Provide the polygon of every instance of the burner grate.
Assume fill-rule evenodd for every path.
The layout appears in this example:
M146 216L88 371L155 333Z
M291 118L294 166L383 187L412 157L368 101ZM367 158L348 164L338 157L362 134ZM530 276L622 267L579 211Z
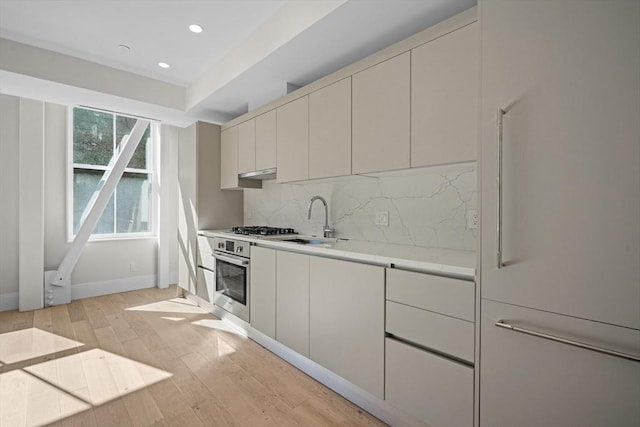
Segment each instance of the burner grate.
M243 226L241 227L233 227L232 232L236 234L249 235L261 235L265 236L269 235L292 234L296 234L293 228L284 228L265 226Z

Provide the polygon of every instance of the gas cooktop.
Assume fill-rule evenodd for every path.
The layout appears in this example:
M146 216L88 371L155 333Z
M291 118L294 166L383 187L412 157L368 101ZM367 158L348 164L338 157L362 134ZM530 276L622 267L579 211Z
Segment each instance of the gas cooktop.
M234 234L254 236L271 236L282 235L297 234L293 228L284 228L265 226L244 226L240 227L234 227L230 230Z

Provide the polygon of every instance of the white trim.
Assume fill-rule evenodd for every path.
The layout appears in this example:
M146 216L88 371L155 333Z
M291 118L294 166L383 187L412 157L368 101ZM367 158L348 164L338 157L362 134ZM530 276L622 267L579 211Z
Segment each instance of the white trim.
M169 272L165 274L158 274L157 281L157 287L163 289L167 288L171 285L177 284L178 280L178 275L177 271L172 271L174 272Z
M81 299L112 294L156 287L156 275L135 276L127 278L77 284L71 285L71 300Z
M423 422L419 421L397 409L385 401L373 395L315 362L301 355L282 344L253 328L246 322L218 307L214 306L195 295L191 294L185 290L184 297L212 313L212 314L229 323L251 339L297 368L358 406L391 426L402 426L413 427L424 426Z
M14 310L18 309L18 295L20 295L17 292L13 293L0 294L0 312L5 311Z

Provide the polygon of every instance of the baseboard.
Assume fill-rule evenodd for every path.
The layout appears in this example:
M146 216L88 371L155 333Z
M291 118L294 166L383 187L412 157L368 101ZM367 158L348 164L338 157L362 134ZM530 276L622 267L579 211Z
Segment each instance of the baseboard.
M71 299L74 300L112 294L156 287L156 283L157 279L156 275L146 275L144 276L137 276L128 278L95 282L76 284L71 285Z
M18 309L18 295L20 295L16 292L14 293L0 294L0 312L3 311L15 310Z

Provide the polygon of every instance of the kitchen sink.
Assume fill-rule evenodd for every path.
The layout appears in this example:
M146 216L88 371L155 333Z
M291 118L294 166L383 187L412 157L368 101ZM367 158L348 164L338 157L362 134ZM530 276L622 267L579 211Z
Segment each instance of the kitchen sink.
M282 240L284 242L288 242L293 243L310 246L331 247L340 239L322 238L307 238L299 237L297 238Z

